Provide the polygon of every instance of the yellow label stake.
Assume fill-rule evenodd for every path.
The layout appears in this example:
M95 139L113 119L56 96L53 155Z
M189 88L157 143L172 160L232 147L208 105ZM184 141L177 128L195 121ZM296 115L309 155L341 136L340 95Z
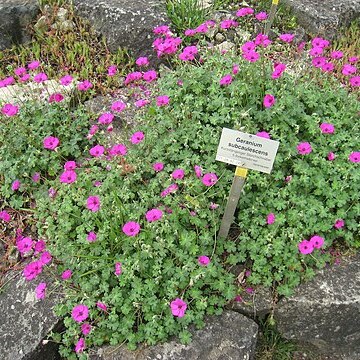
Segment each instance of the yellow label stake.
M235 175L238 176L245 178L247 175L248 171L249 170L244 168L238 167L236 167Z
M279 1L280 0L272 0L272 4L277 5L278 5Z

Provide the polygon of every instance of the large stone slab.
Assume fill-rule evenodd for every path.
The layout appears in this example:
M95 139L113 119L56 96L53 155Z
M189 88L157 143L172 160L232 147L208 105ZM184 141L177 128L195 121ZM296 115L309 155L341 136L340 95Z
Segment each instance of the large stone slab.
M355 19L360 19L360 0L283 0L283 3L289 5L298 19L299 24L308 32L315 35L320 35L329 38L333 38L342 26L347 26Z
M48 282L46 278L42 275L35 280L31 281L26 281L24 277L19 273L11 273L7 283L2 290L0 294L0 359L5 360L60 360L55 343L42 341L51 330L61 330L61 322L53 313L52 309L59 300L56 296L48 296L43 300L37 300L35 296L35 287L42 281Z
M29 25L33 22L40 11L37 0L0 0L0 51L10 47L14 44L20 44L30 40L30 36L28 31Z
M256 323L242 315L238 313L230 311L226 311L220 316L209 317L203 330L193 331L193 341L188 345L182 345L176 339L153 347L143 348L133 352L128 351L124 346L119 349L111 347L102 348L97 351L97 354L90 355L90 360L177 360L221 360L225 359L234 360L250 360L254 358L258 327Z
M121 47L129 49L135 57L142 56L149 56L155 59L155 54L152 48L152 43L154 39L154 35L152 31L154 27L167 23L162 1L144 0L125 0L121 1L115 0L100 1L96 0L74 0L75 10L78 15L90 21L91 25L106 38L110 50L114 51Z
M342 359L349 360L360 360L360 254L356 255L344 261L339 265L319 271L313 280L299 286L292 297L280 301L275 312L275 319L278 325L278 329L283 337L314 346L321 353L337 356Z

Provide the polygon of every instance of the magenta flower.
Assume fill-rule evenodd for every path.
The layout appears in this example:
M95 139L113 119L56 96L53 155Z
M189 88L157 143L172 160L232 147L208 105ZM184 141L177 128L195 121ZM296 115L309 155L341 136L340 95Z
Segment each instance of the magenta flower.
M316 47L325 48L329 46L330 44L330 42L329 41L324 39L320 37L314 37L311 42L312 46Z
M91 242L95 242L97 238L97 234L94 232L92 231L88 233L87 236L87 241Z
M160 196L163 197L167 196L169 194L174 192L178 189L178 185L176 184L172 184L168 186L165 190L161 192Z
M252 15L254 13L254 9L253 9L249 7L243 7L245 8L241 8L236 12L236 16L239 17L243 17L247 15Z
M259 13L255 15L255 18L259 21L263 21L267 19L268 17L267 13L265 12L259 12Z
M86 91L92 88L93 87L92 83L87 80L83 80L85 81L78 83L77 88L80 91Z
M60 142L58 138L57 137L49 136L50 137L46 137L43 141L43 146L45 149L52 150L56 150L54 149L58 146Z
M311 144L307 142L304 142L297 145L297 150L299 154L304 155L311 153L312 149Z
M327 123L322 123L320 126L320 128L322 132L323 133L327 133L331 134L334 133L335 128L333 124Z
M39 261L44 265L48 264L52 261L52 257L50 253L51 252L45 251L47 252L43 252L40 257Z
M117 67L115 65L111 65L108 69L108 76L112 76L116 75L117 71Z
M288 34L281 34L279 37L279 39L283 41L288 43L292 42L295 36L295 34L290 34L286 33Z
M333 59L341 59L343 56L343 52L341 51L333 51L330 53L330 57Z
M345 64L342 69L342 74L345 75L350 75L356 73L357 69L356 67L350 64Z
M343 226L344 228L345 222L343 219L338 219L335 221L334 228L337 229L341 229Z
M85 340L84 338L80 338L77 342L75 346L75 351L76 353L80 353L84 351L86 345L85 344Z
M220 27L220 28L224 29L228 29L233 27L237 27L238 25L239 24L235 21L231 19L226 19L222 21L221 20Z
M44 281L37 286L35 290L36 297L39 301L39 299L43 299L45 298L45 294L47 285Z
M335 158L335 154L333 152L329 152L327 156L327 158L329 161L333 161Z
M69 171L71 170L75 170L75 169L77 166L75 161L67 161L64 165L64 169Z
M206 173L202 178L202 183L206 186L213 186L218 180L218 178L216 174L214 173Z
M311 237L309 241L313 246L315 248L320 249L324 244L324 238L321 237L317 235L315 235Z
M40 178L40 173L37 172L32 175L32 179L35 183L39 182Z
M263 131L259 132L255 135L257 136L265 138L270 139L270 137L269 133L265 132L266 131Z
M26 72L27 71L25 67L18 67L20 68L16 68L14 71L15 75L20 76L24 75Z
M64 86L66 86L70 85L73 80L73 77L69 75L66 75L61 78L60 79L60 84Z
M183 179L185 175L185 173L183 169L177 169L173 171L171 175L173 179Z
M19 252L23 254L28 252L32 250L34 244L33 240L29 237L25 237L23 238L17 242L16 246Z
M104 147L100 145L97 145L93 147L89 150L90 155L95 156L93 157L98 157L102 156L105 150L105 148Z
M19 107L15 105L10 104L6 104L1 108L1 112L5 115L9 117L15 116L18 113Z
M267 216L267 224L270 225L274 223L275 221L275 214L273 213L269 213Z
M72 310L71 317L72 315L73 320L79 323L80 323L87 319L89 314L89 310L87 306L86 305L78 304L80 305L76 305Z
M156 71L152 70L148 71L143 74L143 77L144 81L149 82L151 82L157 79L157 75Z
M324 57L316 57L312 59L312 65L315 67L320 68L324 65L326 64L326 58Z
M100 198L97 196L89 196L87 200L87 208L93 212L97 212L100 208Z
M61 93L53 93L55 94L51 94L48 100L49 103L55 102L59 103L59 102L63 101L64 97Z
M140 132L136 132L131 136L130 140L132 144L137 144L143 141L144 137L144 133L139 131Z
M142 79L142 73L137 71L138 72L133 72L128 74L125 79L124 84L127 85L132 84L130 83L135 82Z
M33 61L27 65L29 70L33 70L37 69L40 65L40 61L34 60L36 61Z
M177 298L171 302L170 305L172 315L180 318L184 316L187 308L187 304L181 299L179 298Z
M4 221L5 222L9 222L11 219L11 217L9 213L5 210L1 211L0 212L0 219Z
M212 202L211 201L209 208L209 209L214 210L218 208L219 206L220 205Z
M35 252L39 253L45 250L46 246L44 241L42 240L40 240L36 242L34 248Z
M351 78L350 79L349 81L351 86L354 87L359 87L360 85L360 76L356 76Z
M169 26L165 25L160 25L162 26L158 26L153 29L153 33L158 35L161 34L165 35L169 33L170 31L170 30Z
M114 117L115 116L111 113L105 113L101 115L100 115L98 119L98 122L101 124L106 124L106 125L111 123L113 121Z
M43 268L42 269L43 264L39 261L35 261L26 265L23 271L23 274L26 279L27 280L31 280L35 278L42 272Z
M77 178L77 175L75 171L71 170L65 170L60 176L60 181L61 183L65 183L69 184L75 182Z
M330 62L326 62L321 68L322 71L325 72L332 72L334 70L335 66L334 64Z
M136 222L130 221L123 225L122 230L127 236L129 236L133 237L137 235L140 231L140 224Z
M139 57L136 61L136 65L141 66L139 67L143 66L147 66L149 65L149 61L147 57Z
M123 144L116 144L110 149L109 154L113 156L118 155L125 156L127 153L127 149L125 145Z
M263 101L263 105L267 108L268 108L272 107L275 103L275 101L276 101L274 96L270 94L266 94L264 97Z
M15 180L15 182L14 180L11 186L11 189L14 191L16 191L20 189L21 183L19 180Z
M121 112L126 108L126 104L124 102L120 101L116 101L112 104L111 109L111 110L117 112Z
M199 165L195 165L194 168L194 170L197 178L198 176L198 178L202 177L202 169Z
M153 222L158 220L162 218L163 214L163 212L159 209L158 209L155 208L148 211L147 212L145 216L147 221L149 222Z
M122 271L122 263L118 262L116 262L115 265L115 269L114 274L117 276L121 275Z
M47 80L48 78L46 74L44 73L39 73L35 75L33 79L36 83L41 83Z
M231 83L233 79L231 75L230 74L226 74L228 75L223 76L220 80L219 82L220 86L226 86L230 84L231 84Z
M298 244L298 248L301 254L309 254L313 252L314 248L313 243L307 240L304 240Z
M81 326L81 330L82 334L86 336L87 335L90 333L92 328L90 324L88 323L83 323Z
M107 311L107 305L105 303L98 301L96 304L97 307L105 312Z
M136 107L140 108L145 106L151 102L147 99L141 99L139 100L134 103L135 107Z
M69 269L68 269L64 271L63 272L61 275L61 277L63 280L67 280L71 278L72 276L72 271Z
M158 96L156 99L156 105L159 107L165 106L169 104L170 100L168 96L166 95L161 95L163 96Z
M199 265L204 266L208 266L210 262L210 260L208 256L202 255L198 257L198 261Z
M360 162L360 152L352 152L349 156L348 158L350 162L356 163Z
M164 164L160 162L156 162L158 163L154 163L153 166L154 171L159 172L163 170L164 168Z

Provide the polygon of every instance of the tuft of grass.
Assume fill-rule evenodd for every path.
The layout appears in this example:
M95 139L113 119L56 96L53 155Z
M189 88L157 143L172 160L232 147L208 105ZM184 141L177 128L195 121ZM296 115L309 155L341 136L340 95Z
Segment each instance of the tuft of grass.
M355 56L358 54L360 47L360 25L359 21L355 20L347 27L345 27L340 30L340 34L337 39L334 40L332 45L333 45L334 50L341 50L344 54L344 58Z

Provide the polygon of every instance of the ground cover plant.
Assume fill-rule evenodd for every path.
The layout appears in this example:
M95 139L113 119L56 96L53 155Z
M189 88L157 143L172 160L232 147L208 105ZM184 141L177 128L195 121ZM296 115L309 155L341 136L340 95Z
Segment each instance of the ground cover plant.
M24 257L34 255L22 274L30 281L47 266L57 273L65 294L65 301L57 307L57 313L65 318L66 332L53 338L61 343L61 354L66 358L86 358L86 352L93 345L126 343L133 350L140 342L150 345L176 334L184 344L191 340L189 324L202 327L205 315L220 314L228 301L241 300L243 273L248 288L260 284L276 288L279 295L288 295L299 282L314 275L314 269L330 262L334 246L359 248L358 164L360 160L358 133L359 104L356 93L359 83L356 53L340 56L325 39L317 38L299 47L293 44L293 34L283 34L272 42L263 34L259 34L233 52L221 52L206 42L203 34L216 25L225 30L237 26L248 16L254 16L251 8L237 10L236 17L217 23L208 21L186 33L191 46L181 47L182 39L173 35L167 25L156 28L154 46L159 57L171 57L174 64L172 71L159 73L149 68L147 58L137 59L138 70L127 75L124 83L137 94L134 105L144 110L136 129L128 129L124 140L108 147L101 136L128 105L116 100L106 112L89 117L83 108L74 111L61 101L39 106L42 110L22 104L1 104L2 156L8 156L2 184L2 196L11 199L17 194L15 179L33 177L33 171L42 172L42 195L33 190L40 241L19 234L15 245ZM217 234L235 167L215 161L216 149L223 126L281 141L272 174L266 175L251 171L247 179L229 239L218 239ZM18 154L14 141L21 137L23 150L30 145L29 139L35 139L28 153L36 159L27 166L25 154ZM37 298L45 298L48 285L40 282L36 289ZM290 55L298 55L295 63L278 62ZM54 139L44 140L62 130L59 145ZM1 221L11 221L5 208L1 213ZM80 81L77 86L86 91L91 87ZM2 80L2 86L9 86L8 77Z

